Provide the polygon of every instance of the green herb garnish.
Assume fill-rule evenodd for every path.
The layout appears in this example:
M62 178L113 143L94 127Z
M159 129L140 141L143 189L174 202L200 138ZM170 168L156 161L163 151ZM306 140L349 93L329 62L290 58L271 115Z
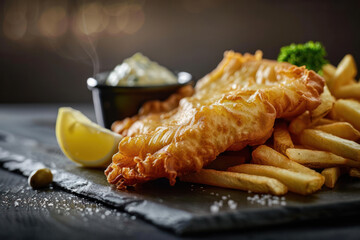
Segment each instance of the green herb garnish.
M306 66L307 69L313 70L316 72L321 72L322 66L329 62L324 58L327 54L325 49L323 45L319 42L314 42L310 41L304 44L293 44L286 46L282 47L279 54L278 59L279 62L288 62L297 66Z

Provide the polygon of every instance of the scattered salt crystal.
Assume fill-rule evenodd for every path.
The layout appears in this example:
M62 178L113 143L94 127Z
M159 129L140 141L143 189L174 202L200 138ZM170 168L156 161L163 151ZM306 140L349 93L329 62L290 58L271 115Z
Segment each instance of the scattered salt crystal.
M210 207L210 211L213 213L215 213L219 212L219 206L217 205L211 205Z
M277 205L286 206L285 197L283 197L279 198L278 196L273 196L269 194L262 194L260 195L256 194L253 196L248 196L247 199L251 204L256 203L264 206L265 205L270 206Z
M105 219L105 215L101 215L101 219Z
M131 220L136 220L136 216L131 216L131 218L130 216Z
M222 199L225 200L227 199L227 196L222 196Z
M108 210L106 211L105 212L106 217L107 216L111 214L112 213Z
M237 207L237 203L234 201L230 199L229 201L228 199L228 205L230 209L236 209Z

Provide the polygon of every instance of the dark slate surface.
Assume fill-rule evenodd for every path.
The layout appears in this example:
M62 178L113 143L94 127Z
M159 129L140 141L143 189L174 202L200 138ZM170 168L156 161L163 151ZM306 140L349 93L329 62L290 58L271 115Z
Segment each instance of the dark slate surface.
M80 196L64 191L55 186L49 189L38 190L34 191L27 184L26 178L18 174L9 172L0 168L0 239L35 239L40 240L57 239L61 240L66 239L153 239L159 240L166 239L181 239L170 232L162 230L135 217L113 208ZM360 232L360 219L342 219L322 221L313 221L300 224L295 224L247 229L214 233L203 233L186 237L186 239L266 239L302 239L354 239L358 239Z
M235 229L245 229L262 226L269 226L287 223L302 222L306 220L332 219L358 216L360 208L360 183L358 179L343 178L334 190L325 189L318 193L307 197L292 194L286 195L286 207L278 204L270 206L260 204L248 199L254 197L254 194L206 186L179 183L174 187L170 187L167 182L162 180L146 184L134 190L124 192L113 189L107 183L102 170L80 168L64 157L57 146L54 131L54 127L56 116L56 107L50 107L47 112L39 111L34 115L34 106L30 109L24 109L20 112L9 107L0 113L0 160L3 168L27 175L34 169L45 165L53 170L56 186L97 201L137 216L150 222L162 228L168 229L179 234L184 234ZM224 202L218 213L211 213L210 208L216 202ZM227 203L229 199L236 203L236 208L232 209ZM84 108L85 113L92 113Z
M173 239L177 239L175 235L170 232L160 231L154 226L145 222L140 219L90 199L80 197L55 187L35 191L28 187L26 178L18 174L12 173L0 168L0 239L4 240L11 239L33 239L42 240L57 239L61 240L66 239L84 239L88 240L97 239L152 239L151 237L161 240Z

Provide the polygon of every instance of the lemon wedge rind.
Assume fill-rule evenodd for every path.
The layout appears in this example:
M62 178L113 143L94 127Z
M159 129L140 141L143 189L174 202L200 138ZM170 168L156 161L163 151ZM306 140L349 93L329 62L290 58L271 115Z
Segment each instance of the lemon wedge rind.
M123 136L102 127L92 121L79 111L69 107L59 108L56 124L56 137L59 145L65 156L74 162L82 166L89 167L105 167L111 163L111 158L118 148L118 144L123 137Z

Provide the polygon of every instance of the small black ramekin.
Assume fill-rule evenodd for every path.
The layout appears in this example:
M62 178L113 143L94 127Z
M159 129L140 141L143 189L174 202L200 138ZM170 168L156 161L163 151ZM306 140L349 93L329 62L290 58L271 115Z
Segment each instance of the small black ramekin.
M152 100L164 100L183 86L190 84L194 85L194 80L191 74L184 72L176 72L178 79L178 84L168 84L153 86L136 86L132 87L128 86L109 86L104 84L110 72L104 72L96 75L95 77L87 79L87 83L88 89L92 91L93 100L96 117L98 124L109 129L114 121L123 119L137 114L140 107L146 102Z

